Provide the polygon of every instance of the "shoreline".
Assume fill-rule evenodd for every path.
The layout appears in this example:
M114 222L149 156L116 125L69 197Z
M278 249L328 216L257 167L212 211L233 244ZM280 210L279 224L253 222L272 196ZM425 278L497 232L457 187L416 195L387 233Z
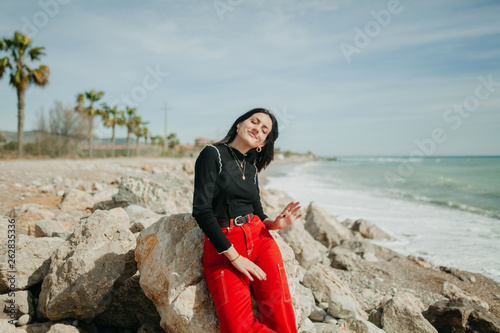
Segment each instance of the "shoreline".
M337 272L345 282L347 281L351 289L356 289L361 293L367 288L363 283L359 283L363 278L363 273L378 280L380 277L373 274L373 270L380 270L385 272L384 268L395 274L397 269L402 274L407 274L409 278L395 278L399 281L395 284L405 285L404 289L408 289L417 290L423 293L420 297L432 299L430 295L422 295L429 291L436 295L443 292L443 281L450 281L446 275L440 274L445 271L456 273L455 279L451 279L455 284L459 283L456 278L458 275L458 280L471 282L469 278L473 281L481 280L482 286L478 287L467 286L467 283L460 285L460 288L468 289L471 294L476 295L483 298L486 297L491 307L490 311L500 317L500 283L489 277L477 272L473 272L452 267L443 266L438 263L433 263L427 262L424 258L411 255L405 255L389 248L380 243L372 242L377 248L377 256L382 256L389 260L392 258L399 258L401 267L385 267L381 269L379 265L372 264L367 270L360 270L364 273L339 270ZM281 166L288 164L292 165L312 161L315 159L297 158L288 160L286 158L273 165ZM288 197L292 197L289 194L281 190L267 188L269 181L267 178L272 171L272 163L269 169L264 170L262 175L265 180L261 182L265 190L270 190L285 193ZM310 203L301 203L302 209L305 211ZM379 287L387 290L395 287L386 285ZM424 280L418 277L419 274L423 274Z

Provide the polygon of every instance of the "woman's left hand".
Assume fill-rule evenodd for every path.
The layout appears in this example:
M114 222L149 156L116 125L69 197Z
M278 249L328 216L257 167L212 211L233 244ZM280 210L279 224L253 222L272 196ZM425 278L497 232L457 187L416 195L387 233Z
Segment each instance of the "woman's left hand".
M290 202L285 208L280 215L278 215L275 219L273 224L272 229L277 229L281 230L286 228L292 224L295 220L303 216L300 213L296 216L297 211L301 208L300 206L300 202Z

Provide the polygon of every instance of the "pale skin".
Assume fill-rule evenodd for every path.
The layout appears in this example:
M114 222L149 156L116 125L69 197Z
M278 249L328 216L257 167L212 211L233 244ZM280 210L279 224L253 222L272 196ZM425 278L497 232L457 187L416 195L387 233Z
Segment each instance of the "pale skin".
M272 128L272 121L268 114L262 113L255 113L246 120L241 122L237 125L238 131L234 140L228 144L245 154L252 148L263 147L268 134ZM252 261L240 255L234 247L232 247L224 253L233 265L237 269L248 277L250 281L254 281L254 277L260 280L266 280L266 273ZM300 208L300 202L290 202L278 216L274 219L266 218L263 222L269 230L281 230L286 228L291 225L294 221L303 215L298 212Z

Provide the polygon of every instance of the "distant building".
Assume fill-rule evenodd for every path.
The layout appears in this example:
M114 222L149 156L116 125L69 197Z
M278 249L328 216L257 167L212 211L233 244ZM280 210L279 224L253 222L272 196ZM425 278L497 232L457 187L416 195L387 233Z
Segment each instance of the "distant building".
M195 147L203 147L207 144L210 144L212 141L208 139L201 137L199 137L195 139Z

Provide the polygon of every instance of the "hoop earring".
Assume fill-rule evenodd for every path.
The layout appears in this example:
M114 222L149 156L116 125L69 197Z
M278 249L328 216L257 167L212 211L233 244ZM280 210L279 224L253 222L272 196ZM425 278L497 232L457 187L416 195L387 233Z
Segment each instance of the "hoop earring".
M262 148L261 147L257 147L256 150L259 154L262 150Z

